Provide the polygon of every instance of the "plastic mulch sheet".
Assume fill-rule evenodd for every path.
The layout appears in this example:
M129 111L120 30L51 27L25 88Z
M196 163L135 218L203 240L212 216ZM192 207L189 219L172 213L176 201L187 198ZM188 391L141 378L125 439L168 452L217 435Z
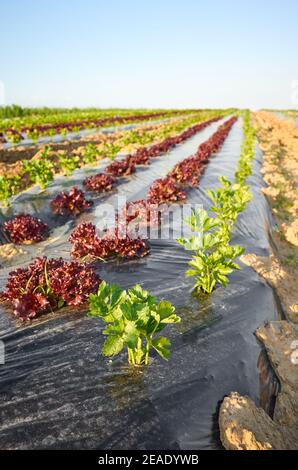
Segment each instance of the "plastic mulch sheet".
M133 369L127 365L125 352L111 361L101 356L103 323L99 320L85 316L85 311L63 310L20 326L11 313L0 304L0 328L5 346L6 362L0 366L0 440L2 449L54 448L123 449L220 449L217 415L219 405L225 395L234 390L249 396L268 411L272 405L276 383L264 352L254 335L256 328L265 321L278 319L279 313L272 290L253 270L245 266L230 276L230 285L225 289L217 288L211 296L194 297L191 292L193 280L184 276L191 253L187 252L172 239L168 240L151 239L151 255L140 260L125 262L110 261L96 266L102 279L119 284L125 288L139 283L158 297L172 300L183 321L166 329L166 334L172 342L170 361L166 362L153 353L151 366ZM70 221L51 215L48 205L50 199L60 190L75 184L79 185L88 172L94 173L94 169L76 171L71 181L64 178L56 179L45 192L40 194L34 189L17 196L7 216L12 215L15 210L37 214L53 228L51 238L37 245L24 248L27 252L0 269L0 285L4 287L8 273L16 263L24 266L35 256L63 257L68 259L70 246L67 240L72 229L79 222L93 220L96 207L103 202L116 202L116 192L97 198L92 211ZM264 185L260 173L262 157L258 150L250 182L254 197L247 209L239 218L235 230L235 242L258 254L267 254L270 250L270 229L273 225L266 200L258 190ZM179 161L192 154L201 143L211 136L223 121L211 125L162 157L154 159L149 167L142 167L118 186L118 192L132 201L144 197L153 181L164 175ZM232 179L239 156L242 137L241 118L233 127L220 152L211 158L198 187L189 191L187 203L210 205L205 190L218 185L217 177L223 175Z

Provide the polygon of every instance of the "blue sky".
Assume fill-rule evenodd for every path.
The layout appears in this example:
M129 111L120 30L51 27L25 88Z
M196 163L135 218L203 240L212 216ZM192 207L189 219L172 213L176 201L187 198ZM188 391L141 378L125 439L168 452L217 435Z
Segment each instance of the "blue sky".
M292 0L138 0L0 0L1 23L0 34L0 81L4 82L6 103L16 103L33 106L164 107L227 107L231 106L256 108L267 107L283 108L296 107L291 100L293 93L291 87L294 80L298 80L298 0Z

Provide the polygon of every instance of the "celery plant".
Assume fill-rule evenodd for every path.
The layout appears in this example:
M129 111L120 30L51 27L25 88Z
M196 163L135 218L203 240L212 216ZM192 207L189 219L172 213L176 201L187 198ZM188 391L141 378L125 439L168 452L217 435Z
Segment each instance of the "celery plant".
M200 209L192 213L192 215L185 220L195 234L188 238L180 238L176 241L183 246L186 250L194 251L194 255L189 263L190 269L186 272L186 276L196 276L196 281L193 290L201 290L208 294L212 292L217 282L226 287L229 281L227 275L240 268L233 260L245 251L242 247L235 245L230 245L228 240L222 233L222 224L219 218L210 218L204 209Z
M97 294L90 294L90 311L89 315L95 317L100 317L107 325L103 332L107 336L102 351L103 356L114 356L118 354L126 347L128 354L128 362L133 365L149 364L149 353L151 348L155 349L158 354L164 359L168 360L170 353L169 348L171 344L169 340L163 336L155 336L167 326L167 324L180 322L180 317L175 314L175 308L169 301L160 301L158 304L155 297L151 296L148 291L142 289L140 285L136 285L127 291L123 290L118 285L108 285L103 280L99 287Z

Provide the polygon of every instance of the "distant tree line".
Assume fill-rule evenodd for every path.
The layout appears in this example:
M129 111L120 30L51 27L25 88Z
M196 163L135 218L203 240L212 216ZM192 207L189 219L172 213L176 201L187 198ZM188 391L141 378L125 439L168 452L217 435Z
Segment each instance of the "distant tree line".
M51 108L47 107L35 108L23 107L19 105L14 104L7 106L0 106L0 119L22 117L33 115L38 115L42 116L45 115L61 113L70 112L77 112L83 110L79 108ZM89 111L96 110L96 108L84 108L83 111Z

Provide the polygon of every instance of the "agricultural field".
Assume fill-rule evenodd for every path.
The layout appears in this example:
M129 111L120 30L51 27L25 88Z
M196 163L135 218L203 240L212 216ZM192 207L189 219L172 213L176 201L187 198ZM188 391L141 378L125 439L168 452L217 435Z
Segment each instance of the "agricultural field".
M2 109L2 113L0 127L0 133L1 143L8 143L17 144L29 141L36 142L45 137L50 139L59 136L66 136L70 133L78 133L83 130L95 129L123 124L135 123L145 121L149 121L155 119L171 117L176 115L189 114L189 111L153 110L137 110L133 111L125 110L107 110L103 111L95 110L70 110L24 109L13 106ZM14 117L7 117L11 114L17 115Z
M297 130L294 112L253 111L236 109L135 110L119 109L31 109L16 107L0 108L0 325L3 360L0 369L1 449L164 449L297 449L298 394L297 384L289 378L296 374L294 362L285 366L279 358L297 339L298 308L295 281L297 274ZM286 409L291 417L281 419L281 409Z

